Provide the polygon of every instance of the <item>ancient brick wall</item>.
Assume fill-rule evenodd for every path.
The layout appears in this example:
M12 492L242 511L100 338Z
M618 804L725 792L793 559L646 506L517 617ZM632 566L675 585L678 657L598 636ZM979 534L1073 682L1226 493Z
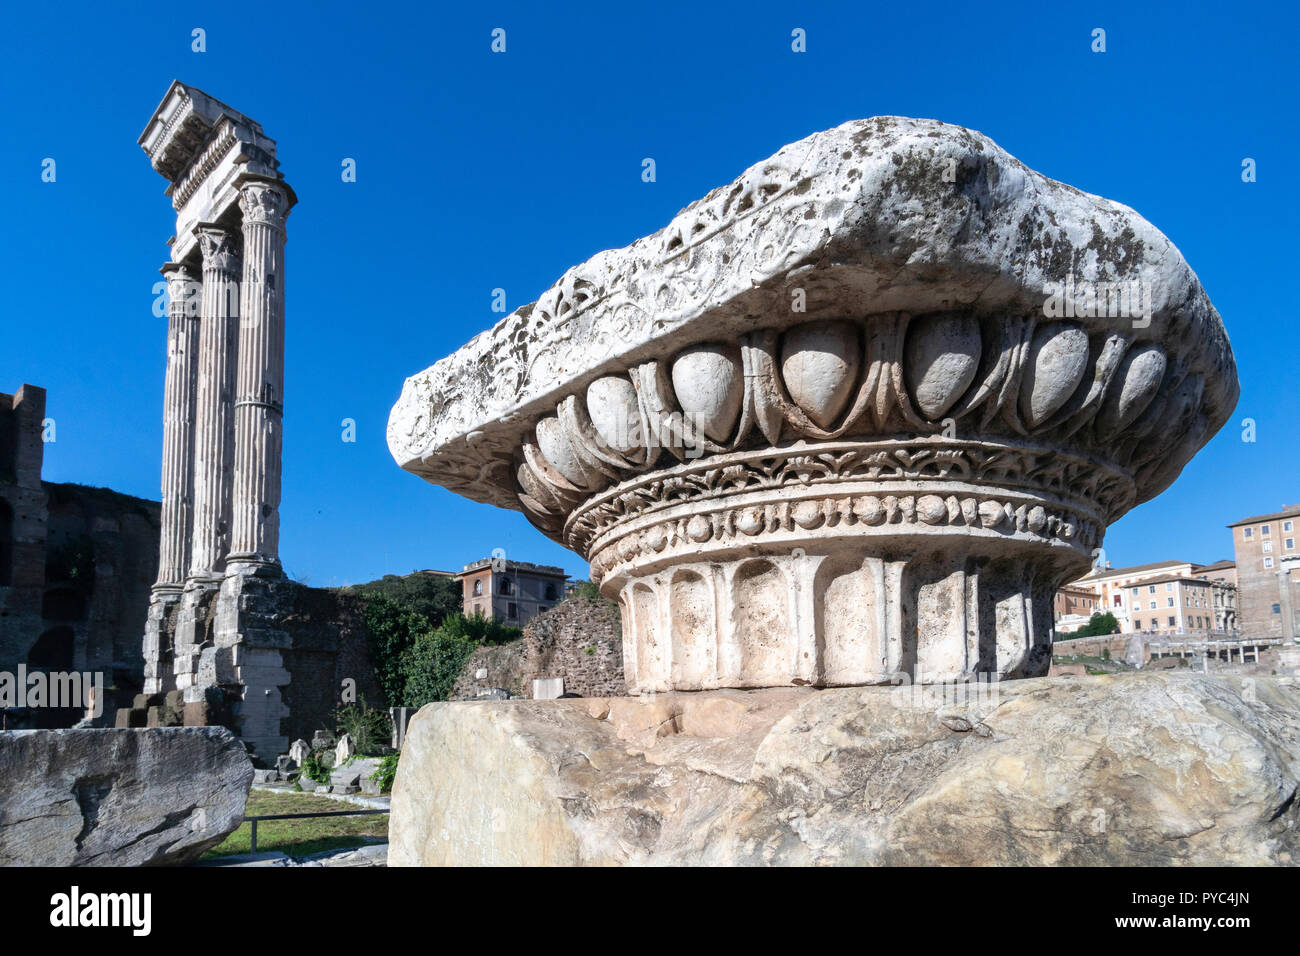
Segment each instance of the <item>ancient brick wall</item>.
M338 591L295 585L292 609L280 624L290 636L290 648L281 652L284 667L291 676L290 683L281 691L290 714L281 720L281 733L291 741L299 738L310 739L316 729L335 730L334 713L341 704L345 681L372 707L383 708L387 706L370 660L367 629L363 617L363 601L359 596Z
M623 669L621 624L617 607L608 602L575 597L564 601L530 621L519 641L495 647L480 647L470 657L453 687L451 699L470 699L491 688L505 688L517 697L531 697L533 679L563 677L565 691L582 697L623 696L627 693ZM475 676L478 669L487 669L487 678L480 680Z

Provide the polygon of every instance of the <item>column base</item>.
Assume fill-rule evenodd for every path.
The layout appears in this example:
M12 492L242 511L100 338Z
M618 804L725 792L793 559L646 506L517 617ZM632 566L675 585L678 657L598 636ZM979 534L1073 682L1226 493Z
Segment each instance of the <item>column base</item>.
M212 646L216 597L221 581L220 576L194 575L187 579L177 607L175 628L173 668L176 689L182 691L186 704L204 700L204 685L209 682L200 675L200 660L203 650Z
M172 669L175 634L177 619L176 612L183 593L183 584L158 584L152 590L145 631L143 651L144 661L144 693L152 695L165 692L175 687L175 676Z
M283 695L291 679L281 652L292 646L292 637L283 624L293 614L296 585L285 577L278 563L251 561L232 555L216 601L214 647L204 650L204 661L210 655L228 669L231 711L235 732L252 748L255 761L269 762L289 748L289 737L282 732L282 720L290 715Z

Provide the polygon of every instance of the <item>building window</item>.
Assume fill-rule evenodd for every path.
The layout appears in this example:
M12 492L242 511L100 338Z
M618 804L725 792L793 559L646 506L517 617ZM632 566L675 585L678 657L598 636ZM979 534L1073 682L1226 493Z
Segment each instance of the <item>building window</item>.
M1157 601L1151 600L1149 606L1150 610L1155 610L1157 607Z
M1261 531L1262 535L1267 536L1270 534L1270 525L1266 524L1262 526Z
M1132 594L1136 597L1139 593L1139 588L1133 586L1132 590Z
M1274 614L1280 614L1280 603L1273 603L1271 611Z
M1268 553L1272 551L1272 541L1263 541L1262 544L1262 552Z
M1156 587L1153 583L1153 585L1149 585L1148 593L1152 594L1156 594Z
M1170 627L1174 626L1176 622L1176 618L1173 616L1168 616L1168 623Z
M1264 557L1264 568L1269 569L1273 567L1273 557Z
M1286 550L1290 550L1294 549L1294 538L1286 538L1284 542L1284 546Z
M511 579L507 577L503 577L500 582L499 593L502 595L511 595L513 591L512 583ZM512 612L511 616L514 616Z
M1249 538L1253 537L1253 529L1248 527L1243 530L1243 538Z
M557 591L554 583L547 583L545 590L545 595L547 600L555 600L557 596Z
M1173 589L1173 582L1166 582L1165 587L1165 592L1171 592Z
M507 615L509 619L516 619L518 615L516 602L509 602Z
M1122 595L1116 594L1114 597L1114 606L1122 606Z
M482 579L475 579L473 586L473 596L482 596Z
M1173 597L1169 597L1167 600L1167 606L1172 607L1174 606L1175 602Z
M1292 521L1288 520L1283 523L1283 532L1291 532L1294 530Z

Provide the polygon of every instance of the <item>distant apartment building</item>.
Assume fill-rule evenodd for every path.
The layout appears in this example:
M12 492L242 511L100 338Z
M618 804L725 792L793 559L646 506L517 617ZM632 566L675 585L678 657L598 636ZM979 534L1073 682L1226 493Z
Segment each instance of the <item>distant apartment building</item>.
M562 568L529 563L487 558L466 565L459 575L463 591L463 610L466 615L481 614L486 617L509 625L521 627L538 614L553 607L565 594L566 575Z
M1275 513L1245 518L1228 526L1232 532L1236 559L1236 575L1239 592L1241 633L1250 638L1283 638L1295 640L1300 633L1300 551L1296 529L1300 521L1300 505L1290 505Z
M1093 613L1097 612L1099 604L1098 595L1091 589L1066 585L1057 591L1054 597L1054 617L1056 629L1060 634L1076 630L1089 622Z
M1095 567L1087 576L1067 585L1062 591L1088 591L1097 598L1096 612L1114 614L1122 633L1230 634L1237 628L1237 600L1230 561L1201 566L1191 562L1170 560L1116 569ZM1058 617L1058 631L1073 630L1070 620Z
M1182 635L1215 631L1215 620L1213 592L1217 585L1207 580L1187 575L1168 575L1146 579L1130 588L1130 609L1131 627L1134 632L1151 633L1168 632Z

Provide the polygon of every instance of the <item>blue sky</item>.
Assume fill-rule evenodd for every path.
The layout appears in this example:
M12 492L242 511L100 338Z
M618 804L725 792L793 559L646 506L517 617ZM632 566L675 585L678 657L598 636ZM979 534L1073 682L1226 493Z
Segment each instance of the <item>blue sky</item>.
M1292 5L1090 4L798 4L654 3L629 5L472 4L459 13L421 4L179 4L20 4L0 21L0 129L2 318L0 392L28 382L47 387L58 440L47 446L45 477L158 497L165 321L152 315L153 287L175 222L168 198L136 140L173 77L199 87L262 122L298 195L287 246L287 397L282 557L288 572L315 585L344 584L419 568L454 568L503 547L511 558L558 564L585 577L586 563L534 531L520 515L469 502L400 471L386 449L384 427L403 380L492 325L491 290L504 287L510 309L534 299L570 265L659 229L681 208L791 141L851 119L887 113L931 117L980 130L1041 173L1134 207L1179 245L1225 319L1243 386L1235 416L1166 493L1111 526L1105 548L1115 566L1172 558L1207 561L1232 555L1227 522L1300 501L1297 276L1297 16ZM507 30L507 54L490 53L490 32ZM1257 160L1258 182L1241 182L1242 158ZM793 28L807 30L807 53L790 52ZM641 182L641 159L656 159L657 183ZM1090 52L1093 28L1107 30L1107 52ZM358 421L357 443L341 441L343 418ZM43 158L57 160L57 182L41 182ZM191 52L192 28L206 30L207 52ZM343 183L340 162L357 159L357 182ZM1257 442L1242 442L1242 418L1256 420Z

